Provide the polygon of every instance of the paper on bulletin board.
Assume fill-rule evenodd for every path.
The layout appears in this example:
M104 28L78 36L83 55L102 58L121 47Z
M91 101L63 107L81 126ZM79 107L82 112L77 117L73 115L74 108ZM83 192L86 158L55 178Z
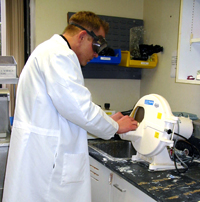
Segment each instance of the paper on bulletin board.
M177 50L176 50L172 52L171 63L171 73L170 74L171 78L175 78L176 76L177 61Z

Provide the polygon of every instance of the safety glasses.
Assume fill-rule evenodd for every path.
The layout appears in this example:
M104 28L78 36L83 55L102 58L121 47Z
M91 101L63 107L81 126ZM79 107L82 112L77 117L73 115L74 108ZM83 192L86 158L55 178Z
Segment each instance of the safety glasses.
M100 35L98 36L97 37L93 31L89 31L83 27L73 22L70 22L70 24L75 26L81 29L86 31L91 37L93 37L92 47L94 52L98 54L104 49L107 47L107 43L104 37Z

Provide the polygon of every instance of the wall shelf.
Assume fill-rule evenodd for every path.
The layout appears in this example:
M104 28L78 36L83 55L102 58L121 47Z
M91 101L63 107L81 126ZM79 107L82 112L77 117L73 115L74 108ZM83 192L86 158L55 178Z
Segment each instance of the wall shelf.
M153 54L150 59L151 60L146 61L136 60L131 60L130 57L131 59L130 55L130 51L122 51L121 54L122 56L121 61L122 62L118 65L126 67L141 68L153 68L157 66L157 60L158 62L157 55L158 54Z
M190 39L190 45L193 43L199 43L200 42L200 38L193 38L193 34L192 32Z
M190 39L190 43L199 43L200 42L200 38L195 38L197 39Z
M200 38L194 38L190 40L190 44L195 43L199 43L200 42Z
M200 84L200 80L190 80L180 79L179 81L180 83L191 84Z

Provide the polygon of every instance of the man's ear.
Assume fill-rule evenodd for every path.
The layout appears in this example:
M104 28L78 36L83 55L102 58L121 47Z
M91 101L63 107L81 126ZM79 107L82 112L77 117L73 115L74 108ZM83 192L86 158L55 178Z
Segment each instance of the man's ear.
M83 41L86 37L87 36L87 32L84 30L83 30L79 32L78 37L79 42Z

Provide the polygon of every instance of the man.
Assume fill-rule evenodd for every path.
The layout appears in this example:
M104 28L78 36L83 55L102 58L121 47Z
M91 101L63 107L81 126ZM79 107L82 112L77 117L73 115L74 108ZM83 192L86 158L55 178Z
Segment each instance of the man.
M16 106L6 173L3 198L3 202L91 202L89 161L87 139L87 131L101 138L108 139L112 137L115 133L124 133L137 128L137 122L132 118L118 113L111 118L106 115L100 108L91 101L91 96L89 90L85 87L81 70L81 65L84 66L100 52L106 46L105 35L108 30L108 25L91 12L78 12L70 18L69 24L65 30L63 35L55 35L50 39L37 47L28 60L20 76L17 92Z

